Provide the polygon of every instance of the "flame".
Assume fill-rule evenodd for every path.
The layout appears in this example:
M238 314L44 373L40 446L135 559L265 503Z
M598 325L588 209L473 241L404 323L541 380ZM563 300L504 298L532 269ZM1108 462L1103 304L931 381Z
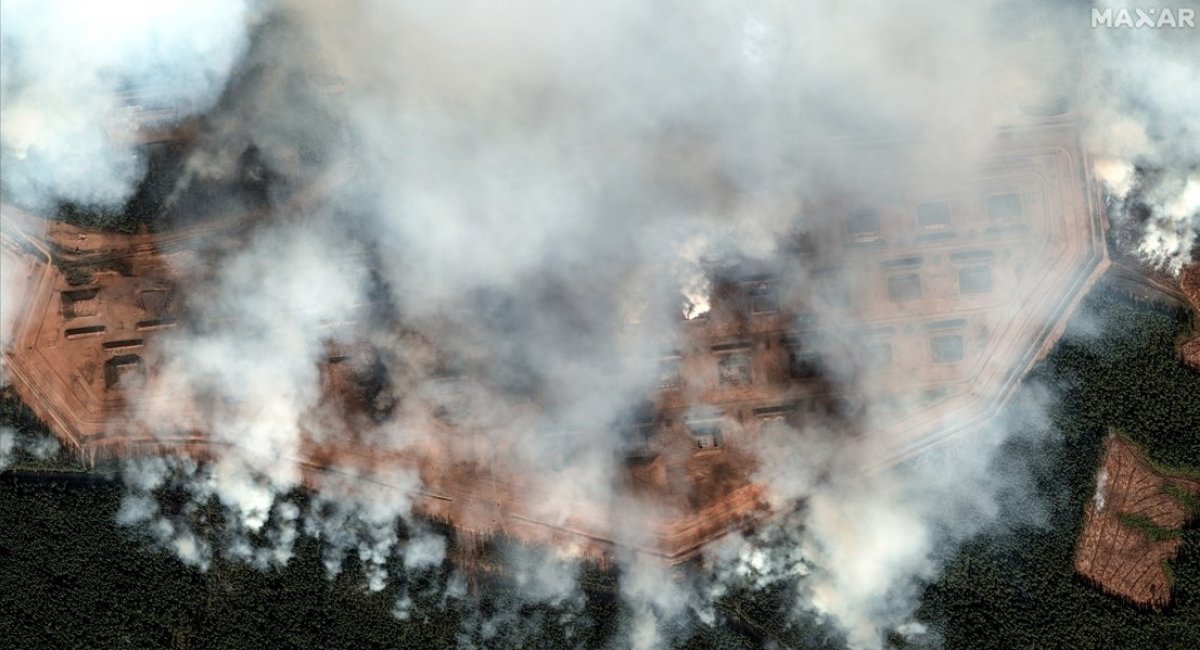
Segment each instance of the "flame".
M682 316L689 321L700 318L709 312L711 308L709 279L701 262L702 257L709 245L708 238L701 232L686 238L678 250L679 259L676 266L676 275L680 282L683 301Z
M700 318L704 316L710 311L711 307L708 292L707 282L704 282L702 287L686 288L682 291L684 299L684 303L682 312L685 319L692 320Z

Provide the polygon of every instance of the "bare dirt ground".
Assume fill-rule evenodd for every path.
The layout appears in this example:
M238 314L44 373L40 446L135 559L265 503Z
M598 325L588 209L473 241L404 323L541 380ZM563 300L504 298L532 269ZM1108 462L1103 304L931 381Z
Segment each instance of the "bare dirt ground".
M312 435L293 457L310 483L351 480L410 492L417 510L481 538L499 535L569 547L581 555L602 555L617 542L682 562L702 545L758 517L770 496L752 482L759 458L779 456L774 472L792 472L786 448L764 453L765 438L796 439L810 414L830 415L838 400L879 404L887 428L845 437L846 454L870 472L973 429L1005 405L1032 364L1056 342L1075 306L1108 265L1103 220L1070 124L1051 124L1004 134L1003 152L977 179L949 188L933 184L885 201L846 197L830 213L847 214L865 200L871 216L859 232L838 221L819 236L826 259L791 259L789 269L815 267L829 294L843 297L848 323L819 323L808 285L748 268L724 273L711 292L712 308L705 318L683 322L678 350L663 352L664 381L652 397L654 418L646 422L648 445L628 467L621 503L593 503L584 495L554 495L555 476L530 476L504 460L521 441L432 425L427 436L400 449L379 447L363 437L354 417L369 400L353 392L358 382L336 352L320 364L328 400L344 402L345 432L331 445ZM177 451L204 456L234 442L207 439L199 407L161 379L166 354L157 341L203 315L188 313L188 298L220 262L205 255L237 246L238 234L263 215L241 214L158 234L110 235L45 221L2 204L5 263L25 268L21 301L4 339L5 372L32 410L84 457ZM845 342L871 371L849 388L868 396L833 394L829 384L805 373L801 339L822 340L819 329ZM950 216L932 230L918 225L917 214L928 205L940 205ZM319 180L292 200L301 206L339 180L337 172ZM145 423L163 421L170 411L172 431L149 431ZM797 319L818 322L796 335ZM942 359L934 348L938 342L949 344ZM904 153L898 145L891 153L900 164ZM1007 211L989 208L999 198ZM893 284L909 293L893 296ZM418 421L436 422L431 412Z
M1180 289L1189 302L1194 313L1194 320L1197 330L1192 338L1181 346L1180 352L1183 362L1194 369L1200 370L1200 263L1195 263L1184 268L1180 276L1179 283Z
M1075 566L1079 574L1105 591L1145 607L1161 608L1170 603L1172 580L1167 563L1178 555L1181 542L1178 532L1192 515L1177 493L1200 495L1200 481L1159 474L1148 464L1141 450L1133 442L1114 434L1108 441L1098 474L1096 494L1085 510L1083 531L1078 544Z

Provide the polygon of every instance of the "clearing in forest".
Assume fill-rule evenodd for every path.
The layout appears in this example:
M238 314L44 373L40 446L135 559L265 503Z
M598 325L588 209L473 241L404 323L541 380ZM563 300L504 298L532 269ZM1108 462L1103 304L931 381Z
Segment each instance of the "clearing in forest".
M1182 542L1180 530L1197 511L1200 500L1200 480L1167 474L1153 468L1137 445L1120 435L1113 434L1107 442L1097 478L1096 492L1086 507L1075 563L1078 573L1105 591L1146 607L1161 608L1170 603L1172 580L1168 562L1176 557Z

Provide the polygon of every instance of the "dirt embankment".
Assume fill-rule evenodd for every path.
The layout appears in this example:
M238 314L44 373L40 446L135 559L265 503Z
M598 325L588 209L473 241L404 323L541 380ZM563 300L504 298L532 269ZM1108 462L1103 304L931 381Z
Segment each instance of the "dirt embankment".
M1180 289L1189 302L1194 313L1193 320L1196 324L1196 330L1192 338L1184 343L1181 347L1180 352L1183 362L1194 369L1200 370L1200 263L1196 263L1184 268L1180 277Z
M1076 553L1075 568L1079 574L1105 591L1145 607L1161 608L1170 603L1172 579L1168 563L1177 556L1181 543L1180 529L1196 514L1195 507L1200 495L1200 481L1158 473L1148 462L1141 450L1133 443L1118 435L1112 435L1107 443L1097 479L1096 492L1085 511L1083 528Z

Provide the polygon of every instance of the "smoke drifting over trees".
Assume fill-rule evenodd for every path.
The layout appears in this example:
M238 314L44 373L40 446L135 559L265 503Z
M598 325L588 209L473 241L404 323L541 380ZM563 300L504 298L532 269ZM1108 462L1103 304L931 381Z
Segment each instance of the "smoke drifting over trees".
M1088 145L1097 158L1096 171L1111 194L1111 215L1119 226L1122 220L1137 219L1142 232L1136 251L1146 260L1174 274L1193 258L1200 229L1200 122L1195 108L1200 97L1200 67L1195 63L1200 53L1200 43L1194 28L1171 30L1094 30L1084 68ZM1195 8L1194 3L1179 6Z
M654 360L674 336L677 288L695 283L699 259L741 256L771 264L780 237L823 216L801 211L805 197L870 193L887 172L846 153L845 139L903 134L922 143L903 180L967 178L988 157L996 129L1033 112L1068 106L1084 121L1086 145L1111 193L1116 217L1145 219L1138 250L1150 261L1176 271L1195 249L1200 179L1200 41L1193 30L1092 30L1088 4L922 2L908 5L859 0L836 6L761 1L731 7L686 2L350 2L41 3L6 0L1 13L4 200L43 210L64 201L97 206L122 205L145 173L144 152L112 135L122 93L148 97L203 117L201 135L167 204L212 183L237 189L218 199L225 205L278 207L236 250L216 254L189 304L206 325L166 336L172 361L155 388L189 396L202 409L151 413L130 426L210 432L222 451L210 466L144 461L129 464L122 523L147 526L186 563L204 567L217 552L266 568L287 561L301 531L328 541L327 569L336 574L346 553L357 554L371 589L383 588L396 555L410 572L442 562L445 542L412 516L404 495L421 483L414 473L398 472L377 489L329 481L304 512L292 500L301 438L346 436L323 409L317 363L343 320L405 323L370 330L385 371L375 404L392 415L354 432L388 449L417 444L432 431L405 396L439 400L466 426L518 441L517 467L542 485L546 518L563 518L580 502L616 504L614 436L578 434L616 422L656 381ZM815 421L791 454L763 456L760 472L778 505L805 500L803 514L711 550L703 578L676 583L635 555L619 556L621 596L643 615L628 622L628 644L651 648L668 642L672 620L712 617L712 598L740 580L766 585L783 576L807 575L796 609L826 614L859 646L876 646L882 631L911 623L917 581L936 577L944 550L997 522L999 496L1024 490L1022 473L994 474L990 458L1008 437L1004 421L900 468L863 475L875 460L838 444L837 423ZM534 602L566 602L580 589L569 560L513 552L522 589ZM405 341L414 331L486 372L462 377L452 400ZM217 548L192 523L192 511L216 499L228 519ZM832 377L852 383L857 370L839 358L837 341L821 353ZM164 512L152 494L167 488L183 493L183 513ZM312 185L326 189L318 201L290 201ZM645 324L634 337L621 325L632 313ZM1135 203L1149 216L1125 216ZM870 404L857 426L871 426Z
M14 0L3 7L2 40L5 54L0 89L4 110L3 135L4 191L8 200L44 209L52 200L110 207L125 202L145 172L144 161L132 145L115 144L109 134L124 127L121 94L152 94L163 106L180 106L186 111L206 111L220 94L247 44L248 3L239 0L187 3L167 8L152 2L89 3L69 1L48 3Z

